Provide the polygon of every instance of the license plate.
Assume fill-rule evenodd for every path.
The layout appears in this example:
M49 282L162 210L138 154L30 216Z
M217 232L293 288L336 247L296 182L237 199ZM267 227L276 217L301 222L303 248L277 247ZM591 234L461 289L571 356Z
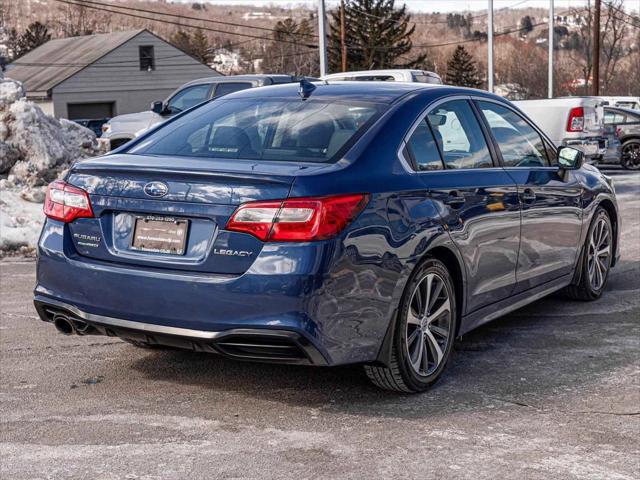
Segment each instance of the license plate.
M188 220L171 217L145 216L140 216L135 218L134 233L130 249L134 250L166 254L181 255L185 254L185 250L188 228Z

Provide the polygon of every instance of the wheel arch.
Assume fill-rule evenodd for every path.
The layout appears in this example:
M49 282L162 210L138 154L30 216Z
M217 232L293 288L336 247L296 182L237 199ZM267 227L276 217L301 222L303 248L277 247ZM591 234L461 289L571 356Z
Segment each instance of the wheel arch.
M458 320L455 335L457 337L461 327L465 303L465 278L462 260L452 244L447 243L434 246L425 252L415 264L410 273L408 279L426 261L430 259L435 259L441 261L445 266L451 275L455 293L456 312ZM388 366L391 359L393 343L393 337L396 325L399 307L399 305L394 311L377 357L375 363L386 366ZM402 299L409 282L407 281L403 290Z
M626 135L619 139L622 145L629 141L640 141L640 134L633 133L633 134Z

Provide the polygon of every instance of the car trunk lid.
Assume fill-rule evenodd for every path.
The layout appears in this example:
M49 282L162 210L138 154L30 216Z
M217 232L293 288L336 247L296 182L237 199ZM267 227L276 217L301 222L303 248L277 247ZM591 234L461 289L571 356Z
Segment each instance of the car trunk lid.
M282 199L287 198L295 176L301 171L322 167L279 162L270 162L130 155L111 155L97 159L80 162L74 166L66 178L69 183L83 189L89 194L95 218L78 219L68 225L74 248L80 256L123 264L211 273L241 274L252 264L262 247L262 242L250 235L224 231L224 227L237 206L248 201Z

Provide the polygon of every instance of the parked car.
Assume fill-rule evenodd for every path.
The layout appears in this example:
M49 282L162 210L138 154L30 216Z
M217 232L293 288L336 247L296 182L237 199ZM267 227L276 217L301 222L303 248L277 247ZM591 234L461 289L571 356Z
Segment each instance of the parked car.
M113 150L128 142L143 132L177 114L211 98L217 98L233 92L245 89L293 82L297 78L289 75L260 75L219 76L199 79L189 82L176 90L164 101L157 101L153 102L149 111L131 114L119 115L110 120L102 129L101 143L105 151Z
M35 303L40 318L64 333L116 335L140 347L170 346L222 354L235 359L313 365L364 364L368 377L381 388L405 392L423 391L440 378L451 357L454 339L478 326L563 288L570 298L593 301L603 294L610 269L618 259L619 215L612 180L583 162L583 153L570 147L559 148L511 102L483 91L405 83L302 83L232 93L223 102L211 101L176 116L112 154L74 164L63 179L50 184L45 204L46 221L39 241Z
M565 97L561 98L517 101L513 102L532 119L551 139L556 146L570 146L580 149L585 155L586 162L594 164L599 162L607 152L608 144L604 123L603 101L595 97Z
M412 69L392 69L388 70L375 70L347 72L336 73L323 76L322 80L331 81L386 81L409 82L417 82L431 84L443 84L441 78L438 74L429 71Z
M625 169L632 170L636 170L640 169L640 111L631 109L610 107L604 107L604 119L605 125L615 131L615 134L622 146L619 155L615 158L604 159L602 163L613 163L622 165Z
M109 121L109 118L104 118L100 119L77 119L72 121L79 124L91 130L95 133L96 137L100 137L102 133L102 129L103 125Z

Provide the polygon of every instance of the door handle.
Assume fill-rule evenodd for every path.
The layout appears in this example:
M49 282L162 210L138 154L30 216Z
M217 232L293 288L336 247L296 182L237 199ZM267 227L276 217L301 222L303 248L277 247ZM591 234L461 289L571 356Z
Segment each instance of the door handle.
M465 202L465 197L458 192L458 191L449 191L447 199L443 202L453 208L460 208Z
M521 195L522 201L526 203L531 203L535 202L536 198L536 195L531 188L526 188Z

